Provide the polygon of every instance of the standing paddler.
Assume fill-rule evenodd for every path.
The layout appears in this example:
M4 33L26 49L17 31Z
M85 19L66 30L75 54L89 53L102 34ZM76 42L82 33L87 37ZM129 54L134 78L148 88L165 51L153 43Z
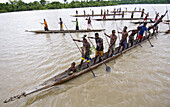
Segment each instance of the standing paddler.
M83 12L84 12L84 15L86 15L85 9Z
M45 31L49 31L47 23L45 19L44 20L44 29Z
M75 20L76 26L76 30L79 30L78 19L76 17L76 22Z
M122 18L124 18L124 11L122 11Z
M107 19L106 18L106 11L104 11L103 20Z
M134 11L136 11L136 7L135 6Z
M92 16L94 16L94 10L92 10Z
M119 45L118 52L117 52L118 54L122 45L123 47L122 51L127 48L127 39L128 35L127 28L125 25L122 32L117 32L122 34L122 38Z
M76 15L78 15L78 10L76 10Z
M101 16L103 14L103 10L101 8Z
M86 19L88 20L87 23L87 30L90 30L91 22L91 21L90 17Z
M116 11L114 11L113 17L115 20L116 12Z
M148 31L151 31L149 30L153 29L153 34L155 30L158 30L158 25L161 21L162 23L162 20L167 13L169 11L167 10L164 15L160 15L162 16L154 23L155 24L148 27Z
M107 8L107 14L109 14L109 10Z
M102 60L101 58L103 55L103 48L104 50L103 43L103 39L99 37L99 34L97 33L95 33L95 37L89 37L87 38L95 39L96 43L96 50L95 54L94 63L95 65L97 57L99 56L99 62L103 61Z
M82 52L81 62L79 66L79 68L80 70L83 63L84 59L85 61L86 59L88 66L90 61L91 61L90 54L90 44L85 37L88 35L84 35L83 38L83 40L79 40L73 39L74 41L81 42L83 43Z
M141 28L142 27L137 27L137 28L138 29L127 31L132 33L129 35L129 39L128 43L132 44L131 45L130 47L134 46L133 45L134 40L134 36L136 33L138 38L138 33Z
M131 18L135 17L134 16L134 11L132 11Z
M148 12L145 17L144 20L145 21L147 21L148 15L149 17L149 12Z
M140 42L139 43L142 41L144 32L147 31L147 26L146 28L147 23L144 23L143 27L142 25L141 28L139 32L138 38L136 39Z
M158 20L159 14L160 13L156 13L156 15L154 21L155 22Z
M145 9L142 9L141 16L142 19L144 14Z
M60 20L59 25L60 23L60 29L62 32L63 28L63 22L61 18L58 20Z
M109 55L110 50L112 52L111 55L112 56L113 56L115 49L115 45L117 38L117 36L115 34L115 30L112 30L112 34L110 36L105 33L104 34L108 37L110 38L110 42L108 51L107 56L108 58Z

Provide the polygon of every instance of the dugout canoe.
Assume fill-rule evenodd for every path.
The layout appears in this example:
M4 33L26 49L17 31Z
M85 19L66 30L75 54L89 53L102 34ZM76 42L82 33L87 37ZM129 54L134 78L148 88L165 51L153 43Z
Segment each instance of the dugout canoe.
M144 18L109 18L105 19L93 19L91 20L102 21L108 21L121 20L144 20ZM147 18L147 20L153 19L151 18Z
M159 31L159 33L163 33L168 34L170 33L170 30L165 30L167 31Z
M135 12L143 12L141 11L123 11L126 12L130 12L128 13ZM111 13L114 13L114 11L111 11ZM118 13L120 12L115 11ZM122 12L122 11L121 10L121 12Z
M89 14L91 15L70 15L73 17L83 17L96 16L104 16L100 14L93 14L95 15ZM106 14L106 16L113 16L114 14L110 14ZM123 15L121 14L116 14L114 15Z
M170 20L163 20L163 22L170 22Z
M150 23L154 23L156 22L146 21L139 21L135 22L131 22L129 23L137 24Z
M63 31L59 30L51 30L47 31L41 30L29 30L31 31L28 30L24 30L27 32L40 33L72 33L85 32L100 32L106 30L104 29L91 29L89 30L86 29L82 30L61 30Z
M115 55L111 57L107 58L106 57L107 52L105 53L104 54L102 58L104 60L100 62L99 61L97 58L96 63L98 63L93 65L94 57L90 63L90 67L87 67L86 63L84 62L82 66L82 70L71 75L69 75L70 70L66 70L60 74L59 74L48 80L44 82L38 86L31 90L27 91L24 92L18 95L11 97L3 102L5 103L9 103L7 102L13 101L17 99L19 99L23 97L25 97L36 92L38 92L44 90L53 86L58 85L62 83L66 82L79 76L87 72L91 71L91 69L94 69L103 64L110 61L114 60L118 57L130 50L140 45L138 44L137 44L130 47L119 53L117 53L118 48L116 48L115 53ZM144 37L142 42L140 44L145 42L148 40ZM150 39L154 37L152 36L151 36ZM75 66L78 67L78 66L79 65Z

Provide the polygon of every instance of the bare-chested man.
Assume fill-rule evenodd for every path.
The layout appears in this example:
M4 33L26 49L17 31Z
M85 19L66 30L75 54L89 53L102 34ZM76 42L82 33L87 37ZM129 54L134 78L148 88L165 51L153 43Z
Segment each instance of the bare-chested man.
M95 37L89 37L87 38L95 39L96 43L96 51L95 55L94 64L96 63L96 60L99 55L99 62L102 61L101 57L103 56L103 52L104 48L103 43L103 39L99 37L99 34L97 33L95 33Z
M154 23L155 24L148 27L148 31L151 31L149 30L153 29L153 33L156 31L154 30L158 30L158 25L161 21L162 23L162 20L168 11L166 11L164 15L160 15L162 16Z
M109 56L109 52L112 51L111 56L113 56L115 48L115 44L117 39L117 36L115 34L115 30L112 30L112 34L110 36L105 33L104 34L108 37L110 38L110 42L108 51L107 56L108 57Z
M130 48L131 47L133 46L134 39L134 36L136 33L138 38L138 33L141 28L142 27L137 27L137 28L138 29L127 31L132 33L129 35L129 42L127 42L131 44Z
M122 45L123 47L122 51L127 48L127 39L128 35L127 28L125 25L122 32L117 32L122 34L122 38L119 45L118 52L118 54Z
M85 35L84 34L83 40L79 40L73 39L74 41L83 42L82 54L81 61L80 66L79 64L79 68L80 70L84 60L88 61L87 62L88 65L91 59L90 56L90 44L85 37L87 36Z

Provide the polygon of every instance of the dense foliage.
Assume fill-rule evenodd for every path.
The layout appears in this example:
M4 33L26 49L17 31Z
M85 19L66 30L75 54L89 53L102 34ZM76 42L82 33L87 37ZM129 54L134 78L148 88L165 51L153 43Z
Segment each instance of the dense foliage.
M64 0L64 3L56 2L52 2L50 3L45 0L40 0L40 2L34 1L35 2L26 3L21 0L13 0L15 1L9 0L9 2L4 3L0 3L0 13L8 12L21 11L32 10L36 10L53 9L70 8L88 7L107 6L122 4L134 4L134 3L136 4L143 3L141 4L148 3L146 4L151 3L168 3L166 4L170 3L170 0L111 0L107 1L99 0L95 1L91 0L83 1L73 1L69 3L68 4L67 0Z

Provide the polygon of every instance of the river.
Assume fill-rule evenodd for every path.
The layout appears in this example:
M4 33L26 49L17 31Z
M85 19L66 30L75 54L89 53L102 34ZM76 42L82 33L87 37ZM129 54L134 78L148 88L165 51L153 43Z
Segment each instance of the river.
M75 14L76 9L57 9L53 10L43 10L6 13L0 14L0 82L0 107L75 107L170 107L170 34L158 33L157 38L153 38L151 41L154 46L152 48L148 42L147 42L129 51L114 61L111 61L106 64L112 68L112 72L108 73L105 70L105 64L93 70L97 77L98 78L93 78L93 76L90 72L82 75L79 77L63 84L55 86L49 89L33 94L21 99L5 104L2 102L6 99L12 96L19 94L24 91L32 89L47 80L67 69L74 60L79 65L81 55L71 38L69 34L37 34L26 32L24 30L36 30L43 29L43 25L39 24L43 21L44 17L49 25L49 29L59 29L58 19L61 17L66 25L70 29L75 29L75 25L71 21L75 20L75 18L70 16ZM86 13L91 14L91 10L99 14L101 9L107 9L112 10L119 7L123 9L133 10L135 7L145 8L145 12L149 12L151 18L155 18L155 13L154 9L162 15L166 12L166 4L147 4L141 5L124 5L101 7L78 8L79 14L83 14L83 10L86 10ZM116 22L119 28L123 29L123 26L127 26L129 30L136 28L138 25L131 24L130 21L112 21L100 22L92 20L93 28L102 28L101 23L103 25L109 35L114 28L116 31ZM87 22L82 18L78 18L80 27L80 29L87 28ZM108 45L102 31L99 33L104 41L104 51L107 51ZM168 25L160 23L159 26L159 30L162 31L168 30ZM75 33L71 35L78 40L86 33ZM94 36L94 32L87 33L88 36ZM140 13L135 13L134 17L140 17ZM130 17L130 13L124 16L126 17ZM83 45L78 42L79 47ZM166 15L164 19L168 19ZM169 3L167 7L170 7ZM117 47L119 41L117 41Z

